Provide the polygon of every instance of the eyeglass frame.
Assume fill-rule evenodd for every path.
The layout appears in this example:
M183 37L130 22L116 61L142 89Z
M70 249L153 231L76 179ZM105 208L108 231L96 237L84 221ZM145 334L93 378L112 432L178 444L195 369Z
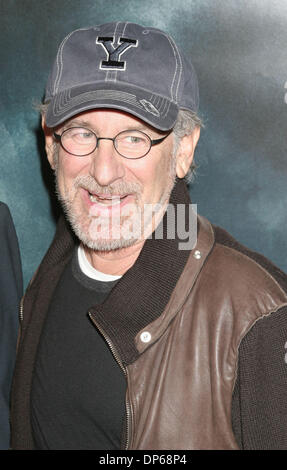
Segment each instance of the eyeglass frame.
M97 148L100 140L112 140L114 148L119 155L124 158L131 160L140 159L146 156L150 151L153 146L161 143L172 133L173 129L169 130L169 131L164 137L157 139L151 139L149 135L142 131L137 129L133 129L130 131L136 131L141 133L147 137L150 143L150 146L147 152L143 155L139 157L127 157L121 154L116 147L115 142L116 138L121 134L125 132L129 132L129 130L125 130L118 133L114 138L102 137L98 137L95 132L88 128L81 126L76 126L65 129L60 135L53 131L54 138L60 144L65 151L71 155L79 157L84 157L92 154ZM90 152L88 154L80 155L75 154L67 150L64 146L62 142L62 137L64 133L72 129L84 129L88 130L94 134L96 138L96 145L94 149Z

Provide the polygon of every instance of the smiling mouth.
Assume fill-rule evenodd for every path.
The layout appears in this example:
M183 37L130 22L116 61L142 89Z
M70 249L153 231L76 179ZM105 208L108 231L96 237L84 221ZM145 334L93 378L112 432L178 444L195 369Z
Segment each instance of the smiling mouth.
M106 206L114 206L119 204L129 196L128 194L122 195L111 195L93 194L89 192L89 198L92 203L95 203Z

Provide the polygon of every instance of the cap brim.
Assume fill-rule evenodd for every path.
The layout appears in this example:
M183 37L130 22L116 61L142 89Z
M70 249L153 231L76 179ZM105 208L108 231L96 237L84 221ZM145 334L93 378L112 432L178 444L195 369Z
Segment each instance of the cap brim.
M93 109L106 108L120 110L129 113L156 128L163 131L173 129L178 113L178 106L173 102L164 97L153 94L148 91L122 83L100 82L97 83L76 87L62 91L53 97L49 104L46 114L46 126L53 128L79 113Z

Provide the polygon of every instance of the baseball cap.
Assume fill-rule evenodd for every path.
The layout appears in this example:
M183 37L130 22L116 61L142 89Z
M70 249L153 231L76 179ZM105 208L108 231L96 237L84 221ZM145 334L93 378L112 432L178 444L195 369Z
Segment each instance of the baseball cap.
M170 130L174 125L180 108L196 112L198 108L199 98L196 73L189 59L185 57L171 37L161 30L128 22L114 22L76 30L67 35L60 45L47 84L44 102L49 103L46 114L46 126L55 127L76 114L92 109L109 108L127 112L160 130Z

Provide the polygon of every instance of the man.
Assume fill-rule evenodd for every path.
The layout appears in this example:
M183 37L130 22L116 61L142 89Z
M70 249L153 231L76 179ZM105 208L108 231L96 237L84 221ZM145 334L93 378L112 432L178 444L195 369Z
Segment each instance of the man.
M14 225L8 206L4 203L0 201L0 303L0 356L1 360L0 375L0 450L9 449L10 437L9 409L10 401L10 391L16 352L17 333L19 324L19 304L22 293L22 273L20 256L17 236Z
M128 23L112 23L72 32L61 43L47 86L43 118L47 156L56 176L57 192L67 218L60 220L55 237L22 302L21 331L12 395L12 449L239 449L285 448L287 444L286 421L287 415L285 345L287 338L287 280L285 275L264 258L240 245L224 230L214 227L203 217L194 218L185 180L193 166L193 158L200 131L197 79L191 64L168 35L159 30ZM184 242L194 228L198 228L195 243Z

